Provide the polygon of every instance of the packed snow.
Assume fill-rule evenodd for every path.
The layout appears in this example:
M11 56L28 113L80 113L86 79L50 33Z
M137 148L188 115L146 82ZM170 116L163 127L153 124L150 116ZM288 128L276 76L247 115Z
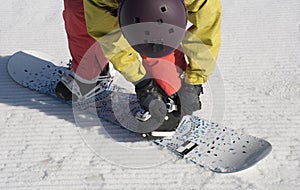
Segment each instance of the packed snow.
M24 88L15 83L8 75L6 67L9 56L20 50L31 50L40 51L55 57L64 65L70 57L62 16L63 1L12 0L1 1L0 12L1 17L0 28L0 178L0 189L206 189L300 189L300 114L300 4L299 0L231 1L222 1L223 8L222 27L222 45L217 63L216 72L205 86L205 93L202 98L203 108L198 114L204 118L216 120L221 124L235 129L240 132L263 138L272 143L273 149L270 155L253 167L241 172L230 174L217 174L175 157L163 156L156 160L148 153L157 152L148 142L140 142L128 132L113 127L107 131L114 138L108 138L92 128L86 132L84 128L76 127L78 122L71 107L51 98ZM109 142L119 146L109 147ZM123 84L121 77L116 83ZM128 157L131 152L139 154ZM102 121L106 126L111 125Z

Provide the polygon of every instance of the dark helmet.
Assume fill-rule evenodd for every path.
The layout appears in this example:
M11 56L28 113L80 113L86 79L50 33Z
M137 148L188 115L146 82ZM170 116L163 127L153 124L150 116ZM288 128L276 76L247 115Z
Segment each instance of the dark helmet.
M119 23L123 34L129 43L136 51L145 56L150 57L161 57L169 54L179 46L183 38L187 21L187 14L184 2L183 0L121 0L118 13Z

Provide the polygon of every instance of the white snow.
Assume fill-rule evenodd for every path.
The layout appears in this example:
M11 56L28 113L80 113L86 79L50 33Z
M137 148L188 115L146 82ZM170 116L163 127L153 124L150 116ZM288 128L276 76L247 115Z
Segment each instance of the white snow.
M271 189L300 189L300 136L300 27L300 2L296 0L283 0L223 1L222 42L216 73L211 81L223 80L224 86L225 100L213 90L212 83L205 85L204 107L200 114L205 118L212 117L212 105L221 106L216 108L219 115L215 119L230 127L242 132L267 139L273 146L273 151L268 157L250 169L235 174L216 174L181 160L166 158L165 162L149 167L136 168L119 166L116 159L112 162L106 158L118 155L113 149L102 149L104 155L97 155L82 139L75 122L72 108L53 99L21 87L11 80L6 71L6 64L10 55L19 50L36 50L55 56L58 60L67 61L70 57L62 17L63 1L12 0L1 1L0 12L1 17L0 28L0 163L0 189ZM135 142L133 137L124 138L124 130L112 129L112 133L120 139L126 139L120 145L134 149L149 148L147 143ZM129 164L148 162L147 156L134 156ZM126 160L126 156L119 155L119 161ZM217 75L218 70L223 78Z

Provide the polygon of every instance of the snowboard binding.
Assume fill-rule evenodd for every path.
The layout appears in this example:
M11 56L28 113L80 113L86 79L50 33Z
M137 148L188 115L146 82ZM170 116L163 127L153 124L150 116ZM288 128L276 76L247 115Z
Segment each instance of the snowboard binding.
M65 73L62 74L60 82L58 82L55 92L58 97L64 100L81 101L83 101L91 98L96 96L106 90L108 90L113 80L114 75L110 72L108 68L105 70L107 70L105 74L101 73L97 78L92 81L85 80L74 73L69 74Z
M144 138L154 140L152 139L157 139L169 136L173 136L181 118L181 117L178 111L178 107L175 100L173 98L175 97L168 97L165 102L161 102L161 104L159 105L165 106L166 112L163 116L162 114L161 117L164 117L164 122L156 129L148 133L141 133L140 135ZM151 112L142 109L141 111L137 113L135 117L140 121L145 122L146 122L152 117ZM152 108L152 110L154 109L156 108Z

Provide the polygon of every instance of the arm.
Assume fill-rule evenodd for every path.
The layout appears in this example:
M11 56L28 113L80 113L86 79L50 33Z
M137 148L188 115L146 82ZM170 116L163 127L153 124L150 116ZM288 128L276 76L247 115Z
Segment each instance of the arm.
M186 70L186 82L193 84L202 84L207 81L209 76L213 71L215 67L220 45L220 35L221 15L222 11L221 9L220 0L186 0L186 4L188 12L188 17L189 21L193 24L188 30L182 43L185 53L187 56L189 61L189 65Z
M114 68L120 72L128 81L133 82L140 80L145 74L145 70L139 60L137 52L131 47L121 33L119 26L117 17L116 17L111 14L111 9L118 9L118 3L115 1L91 0L84 0L84 6L85 14L87 29L90 35L97 40L100 44L107 59L109 59L114 66Z

